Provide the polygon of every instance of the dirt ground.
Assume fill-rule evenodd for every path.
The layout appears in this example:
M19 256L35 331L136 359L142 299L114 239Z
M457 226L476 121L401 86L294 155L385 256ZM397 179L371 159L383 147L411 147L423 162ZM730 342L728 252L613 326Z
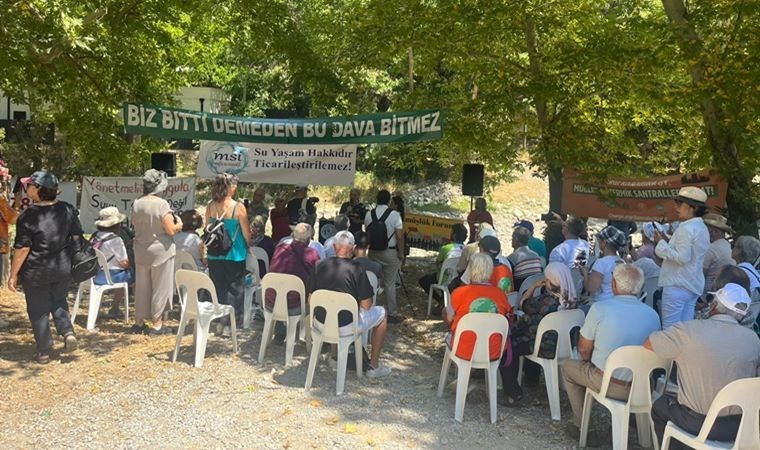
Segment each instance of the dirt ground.
M570 449L578 444L563 433L570 411L563 393L563 422L553 422L550 417L545 386L526 390L526 403L520 408L499 407L497 424L490 424L487 398L482 381L474 380L475 390L468 394L463 424L454 420L454 391L447 388L442 398L437 398L436 391L444 350L445 327L439 319L425 320L426 297L416 283L417 277L432 270L433 253L414 250L404 270L404 286L399 295L400 311L406 322L391 327L380 359L394 371L387 379L358 379L354 372L348 372L344 396L335 396L335 372L325 361L319 364L311 391L304 390L308 357L304 343L296 344L293 365L284 367L284 345L270 344L263 364L257 364L262 322L254 322L251 330L239 331L239 353L233 356L230 338L210 337L203 368L193 368L192 336L185 336L177 363L171 361L176 336L152 337L129 334L129 324L105 317L112 300L106 296L97 322L98 332L85 332L86 309L80 310L75 326L81 348L72 354L61 354L62 342L58 339L49 365L41 366L31 361L34 345L22 295L0 290L0 316L12 322L9 328L0 330L0 415L5 423L0 429L0 448L223 448L449 448ZM495 205L497 228L509 228L514 216L511 202L523 198L520 217L538 217L545 207L545 189L538 189L531 178L497 196L503 204ZM595 414L594 425L602 435L610 433L608 419ZM179 314L177 305L168 324L176 329Z

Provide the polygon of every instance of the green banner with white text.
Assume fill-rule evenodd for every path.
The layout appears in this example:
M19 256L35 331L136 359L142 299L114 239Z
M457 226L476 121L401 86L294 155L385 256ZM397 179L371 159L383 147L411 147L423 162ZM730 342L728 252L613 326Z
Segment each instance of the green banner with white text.
M295 144L382 143L407 142L440 139L443 134L443 115L441 111L435 110L373 114L345 117L304 119L270 119L228 116L152 105L125 103L122 108L126 133L148 135L171 139L197 139L219 141Z

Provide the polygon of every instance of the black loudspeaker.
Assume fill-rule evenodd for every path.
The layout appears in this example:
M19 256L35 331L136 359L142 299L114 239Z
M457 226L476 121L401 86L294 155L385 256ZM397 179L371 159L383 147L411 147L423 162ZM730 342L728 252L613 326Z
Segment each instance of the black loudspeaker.
M164 171L168 177L176 177L176 153L151 153L151 168L158 170Z
M478 197L483 195L484 177L484 166L481 164L463 164L462 179L462 195Z

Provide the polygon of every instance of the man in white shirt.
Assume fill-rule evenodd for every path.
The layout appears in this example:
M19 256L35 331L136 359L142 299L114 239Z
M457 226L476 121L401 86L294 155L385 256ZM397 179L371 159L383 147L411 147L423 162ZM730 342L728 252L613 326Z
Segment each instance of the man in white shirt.
M725 238L725 232L732 233L732 228L728 226L726 218L718 214L708 213L702 218L708 230L710 240L710 244L704 258L703 265L703 271L705 278L705 283L704 292L714 291L713 282L719 270L725 265L731 265L735 264L731 255L732 250L731 245Z
M601 387L606 361L610 354L619 347L630 345L642 345L650 334L660 329L659 317L655 311L639 300L638 295L644 285L645 280L641 270L630 264L618 264L613 271L612 289L614 296L606 301L594 303L588 313L580 334L578 347L582 360L567 359L562 365L562 375L565 387L573 412L573 425L568 428L570 436L577 438L582 416L586 387L599 391ZM631 374L626 371L615 371L609 385L608 397L623 400L627 399L630 390Z
M382 283L384 291L380 298L385 297L385 304L388 314L388 323L398 323L402 320L397 316L396 283L398 271L405 257L404 250L403 223L400 214L396 211L388 211L391 194L386 190L380 190L377 195L377 207L367 212L364 222L370 238L370 245L369 258L380 263L383 269ZM376 220L384 222L385 228L385 245L379 246L374 245L377 238L372 235L370 227L373 221L373 214Z
M549 262L560 262L566 265L571 269L581 265L585 265L589 256L589 243L579 237L585 232L586 224L579 218L575 217L571 217L564 222L562 230L565 240L551 251L549 258Z

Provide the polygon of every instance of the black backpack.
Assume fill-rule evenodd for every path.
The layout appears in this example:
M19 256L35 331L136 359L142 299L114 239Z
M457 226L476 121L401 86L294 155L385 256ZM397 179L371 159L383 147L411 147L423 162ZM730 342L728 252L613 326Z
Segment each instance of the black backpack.
M388 235L385 221L392 211L389 207L378 220L376 213L376 209L374 209L370 212L372 221L367 227L366 231L368 235L369 246L370 250L375 250L380 251L388 249L388 244L392 236L390 238Z
M232 247L233 243L234 237L231 238L224 224L225 209L222 215L215 218L215 220L206 227L205 232L202 239L207 251L207 255L219 257L226 256ZM233 210L233 216L234 218L237 204Z
M80 237L79 240L80 246L79 250L74 250L73 242L70 242L71 254L71 275L74 282L80 283L94 277L100 269L96 252L90 242Z

